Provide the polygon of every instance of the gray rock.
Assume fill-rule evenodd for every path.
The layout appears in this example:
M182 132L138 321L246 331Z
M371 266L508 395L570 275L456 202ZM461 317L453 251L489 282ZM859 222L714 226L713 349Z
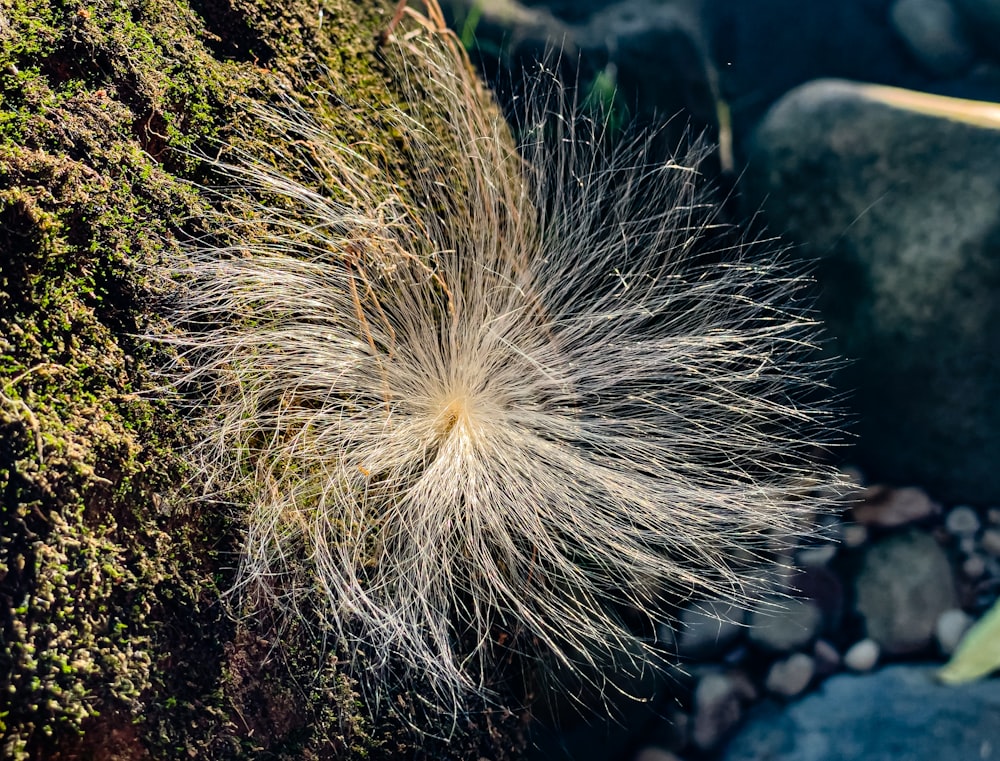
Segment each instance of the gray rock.
M881 649L887 654L903 654L922 650L931 643L939 616L945 611L956 606L955 584L950 563L937 542L927 534L912 530L906 533L894 535L868 548L865 552L861 570L856 579L857 608L863 617L868 636L879 643Z
M855 523L845 525L842 531L842 539L844 546L854 549L858 548L867 543L869 536L868 528L864 525Z
M617 84L627 96L628 106L646 114L673 114L684 108L691 115L696 126L714 123L716 105L709 71L707 46L698 9L699 0L678 0L668 3L657 0L622 0L596 13L575 31L579 46L584 50L603 51L614 67Z
M816 664L812 658L802 653L794 653L786 659L775 662L771 667L766 677L765 686L768 691L785 698L793 697L801 693L808 686L816 672Z
M773 107L754 133L750 165L744 177L748 213L763 205L771 229L787 236L805 258L819 258L820 304L837 354L853 359L838 377L839 386L852 391L860 443L854 455L869 477L879 481L920 483L939 498L953 502L987 503L1000 501L1000 358L1000 188L1000 110L996 106L844 81L826 80L808 83L788 93Z
M896 0L891 7L890 16L893 26L916 59L931 73L940 76L954 76L968 68L974 57L973 47L967 37L960 18L948 0Z
M771 601L767 604L757 608L751 613L749 622L750 626L749 637L750 641L762 648L774 652L788 652L804 647L816 637L822 620L822 615L818 606L809 599L799 598L779 598Z
M783 710L771 703L751 712L747 723L725 749L723 761L958 761L1000 759L1000 680L987 680L958 687L942 686L933 679L935 668L898 666L869 675L838 675L825 682L820 691Z

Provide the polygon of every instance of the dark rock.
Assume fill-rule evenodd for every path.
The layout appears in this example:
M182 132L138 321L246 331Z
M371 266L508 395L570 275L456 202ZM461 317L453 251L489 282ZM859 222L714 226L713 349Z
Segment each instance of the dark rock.
M974 31L986 50L1000 58L1000 3L995 0L953 0L955 7L966 17L969 28Z
M890 16L894 27L915 58L929 73L939 76L954 76L968 68L973 59L974 51L966 35L960 18L948 0L896 0L891 7Z

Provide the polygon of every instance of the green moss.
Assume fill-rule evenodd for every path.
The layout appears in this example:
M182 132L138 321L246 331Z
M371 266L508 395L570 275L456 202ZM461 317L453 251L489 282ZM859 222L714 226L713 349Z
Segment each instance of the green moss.
M0 6L0 397L0 682L8 691L0 701L0 756L13 759L64 758L130 759L399 757L422 743L396 720L375 719L313 632L286 632L280 648L272 621L233 621L219 597L230 581L239 534L238 517L187 494L184 454L193 435L177 403L156 389L167 352L140 339L156 320L157 288L150 275L177 238L197 229L199 216L212 201L190 181L207 181L194 154L235 138L249 151L263 155L265 131L238 129L255 103L278 100L290 91L346 141L368 144L392 178L405 185L404 136L387 133L370 115L372 106L388 104L391 75L375 53L373 41L389 17L380 3L241 0L143 0L75 2L56 0L8 0ZM427 751L437 758L467 756L479 741L469 742ZM303 96L304 84L322 80L335 97L317 100ZM493 736L491 756L514 744Z

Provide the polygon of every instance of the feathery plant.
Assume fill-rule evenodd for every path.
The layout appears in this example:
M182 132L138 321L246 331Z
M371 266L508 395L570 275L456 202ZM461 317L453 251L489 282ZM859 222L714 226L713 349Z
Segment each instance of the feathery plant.
M250 217L268 227L231 246L193 244L173 266L177 307L173 317L185 381L200 386L201 466L206 477L246 515L238 588L251 603L309 616L349 653L364 652L370 666L399 669L429 686L437 704L457 709L468 696L488 693L491 671L504 647L531 651L569 674L601 663L638 642L622 614L657 622L679 598L747 599L766 582L771 554L801 531L819 505L802 497L808 484L831 478L809 460L828 435L826 414L809 400L821 386L811 352L817 326L801 307L803 281L774 248L723 232L697 172L705 147L657 164L648 157L649 133L607 148L600 122L578 116L566 91L543 69L515 141L431 3L428 18L410 12L411 32L398 35L393 54L407 95L402 105L372 114L400 134L415 171L406 185L394 184L376 163L296 105L255 115L291 146L295 167L284 172L234 149L212 168L229 182L211 225L239 232ZM418 115L434 112L446 128L434 132Z

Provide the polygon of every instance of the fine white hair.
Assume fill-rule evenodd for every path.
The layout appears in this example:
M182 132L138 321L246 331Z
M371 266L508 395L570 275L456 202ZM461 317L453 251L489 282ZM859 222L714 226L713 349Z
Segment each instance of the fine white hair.
M255 114L253 123L289 142L280 169L247 150L230 149L211 169L226 182L207 224L239 240L222 245L207 235L169 263L175 283L172 342L178 346L180 381L196 399L200 440L197 462L205 481L239 507L244 528L238 586L249 606L274 606L326 630L344 654L363 653L368 666L396 669L426 685L432 701L455 710L468 696L488 694L492 667L505 647L536 653L567 673L598 667L617 651L635 652L637 635L622 622L623 611L656 625L682 598L747 600L765 584L773 553L801 532L820 503L804 495L831 475L810 461L830 435L813 343L818 328L802 305L804 280L774 243L747 240L722 226L699 173L704 145L659 162L651 154L655 133L636 134L611 147L600 120L582 117L553 75L541 69L515 138L447 33L420 30L390 52L400 70L401 106L372 106L370 118L397 133L408 176L395 182L370 146L343 142L321 116L291 103Z

